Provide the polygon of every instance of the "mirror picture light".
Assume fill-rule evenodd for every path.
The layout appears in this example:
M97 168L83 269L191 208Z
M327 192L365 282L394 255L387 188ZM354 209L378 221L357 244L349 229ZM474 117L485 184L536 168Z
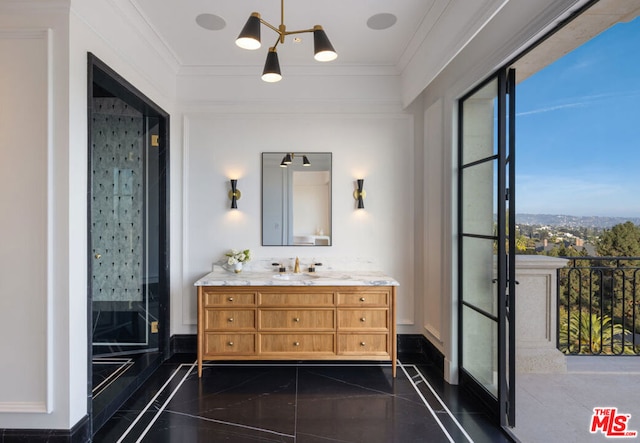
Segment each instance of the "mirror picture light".
M287 31L284 22L284 0L281 0L281 24L277 27L262 19L258 12L253 12L247 21L236 40L236 45L244 49L254 50L261 47L260 25L263 24L278 34L278 38L272 47L269 48L262 76L262 79L267 82L276 82L282 79L276 47L280 43L284 44L285 36L289 35L314 32L314 58L318 61L322 62L335 60L338 56L321 25L316 25L312 28L308 29L292 31Z
M229 198L230 200L231 198L231 209L237 209L237 202L241 197L241 193L237 188L237 179L231 179L230 181L231 185L231 189L228 194Z
M357 182L357 189L353 192L354 197L357 202L357 208L360 209L364 209L364 203L363 201L366 197L366 192L363 188L364 179L358 179Z

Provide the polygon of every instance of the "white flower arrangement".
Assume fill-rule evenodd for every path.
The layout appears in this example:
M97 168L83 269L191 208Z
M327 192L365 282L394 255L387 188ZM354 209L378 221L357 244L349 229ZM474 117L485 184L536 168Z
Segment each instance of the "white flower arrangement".
M251 250L247 249L239 251L233 249L228 252L224 255L227 257L227 265L234 265L237 263L245 263L251 260Z

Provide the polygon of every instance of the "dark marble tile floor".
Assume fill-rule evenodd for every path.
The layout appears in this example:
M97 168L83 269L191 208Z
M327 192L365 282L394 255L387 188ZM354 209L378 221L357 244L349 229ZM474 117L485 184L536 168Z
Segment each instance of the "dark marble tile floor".
M115 357L111 358L94 358L92 362L92 380L93 384L92 391L92 395L94 399L99 396L108 389L110 385L120 377L122 377L133 364L133 359L125 357Z
M100 429L131 395L143 386L144 382L154 373L154 369L162 364L162 355L157 352L132 355L126 357L97 357L92 364L93 375L92 380L92 429Z
M220 363L207 364L200 380L193 359L186 361L176 357L163 365L94 436L94 442L237 442L364 442L368 443L451 442L507 442L511 441L485 415L453 387L449 385L428 365L404 363L398 367L396 380L392 378L390 365L374 363L288 362Z

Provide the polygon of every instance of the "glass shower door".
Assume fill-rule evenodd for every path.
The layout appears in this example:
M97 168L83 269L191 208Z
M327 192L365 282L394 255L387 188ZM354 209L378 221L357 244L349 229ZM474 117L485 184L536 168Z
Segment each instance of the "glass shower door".
M92 258L91 269L91 288L93 319L93 356L156 350L158 347L158 253L159 223L158 148L153 146L152 139L158 132L158 119L145 116L119 97L99 96L93 99L91 142L92 146L91 164L90 233Z

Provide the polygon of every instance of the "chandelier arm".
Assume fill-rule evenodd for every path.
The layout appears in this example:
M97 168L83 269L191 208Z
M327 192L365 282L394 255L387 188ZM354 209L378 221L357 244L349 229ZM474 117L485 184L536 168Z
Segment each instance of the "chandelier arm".
M281 0L281 27L285 28L284 27L284 0Z
M278 28L260 17L259 19L261 23L277 33L279 37L279 42L284 43L284 36L305 33L309 33L314 32L314 28L292 31L286 31L286 27L284 23L284 0L281 0L281 22Z
M305 33L309 33L314 32L314 29L312 28L308 29L292 31L287 31L282 34L286 35L289 35Z
M281 41L281 38L280 33L276 41L272 47L274 50Z
M280 33L279 29L268 22L261 18L260 17L260 22L277 33L280 34Z

